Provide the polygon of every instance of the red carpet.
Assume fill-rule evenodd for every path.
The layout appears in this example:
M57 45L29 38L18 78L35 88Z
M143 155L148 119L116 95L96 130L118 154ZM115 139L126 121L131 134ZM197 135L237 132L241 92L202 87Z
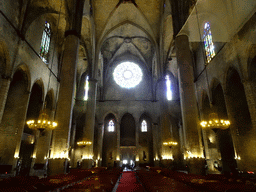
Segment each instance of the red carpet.
M120 182L116 191L117 192L143 192L144 190L142 186L137 180L135 174L135 172L129 171L125 172L124 173L123 171L122 176L119 182Z

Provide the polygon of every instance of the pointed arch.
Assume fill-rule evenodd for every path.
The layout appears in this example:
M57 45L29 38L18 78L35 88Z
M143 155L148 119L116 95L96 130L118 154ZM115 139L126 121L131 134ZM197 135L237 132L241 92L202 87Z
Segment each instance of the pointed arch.
M10 57L8 49L6 43L4 41L0 40L0 73L1 75L6 77L10 76L11 67L10 64Z

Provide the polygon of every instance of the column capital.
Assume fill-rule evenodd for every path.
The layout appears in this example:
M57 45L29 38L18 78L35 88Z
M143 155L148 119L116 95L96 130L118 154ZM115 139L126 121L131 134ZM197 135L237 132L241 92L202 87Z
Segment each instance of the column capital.
M96 79L92 78L88 80L90 81L88 82L92 82L97 83L99 81Z
M176 38L178 38L182 36L187 36L188 38L189 34L189 31L183 30L185 31L183 31L176 36Z
M1 75L2 79L3 79L7 80L12 81L12 77L9 75L3 74Z
M247 84L252 82L250 79L244 78L242 79L241 80L242 84Z
M73 35L79 38L80 40L81 36L76 30L69 30L65 31L65 36L64 34L65 38L69 36L69 35Z

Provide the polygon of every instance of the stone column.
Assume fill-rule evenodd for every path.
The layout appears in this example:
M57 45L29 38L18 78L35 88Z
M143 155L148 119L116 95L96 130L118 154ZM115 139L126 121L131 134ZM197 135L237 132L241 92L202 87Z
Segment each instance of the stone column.
M249 110L251 118L252 124L252 128L254 131L252 132L256 133L256 95L256 86L254 82L252 81L245 80L241 82L243 83L243 84L246 97Z
M255 162L256 156L256 147L255 149L256 143L256 82L250 81L243 81L244 88L248 106L251 118L252 126L252 127L249 133L245 136L244 141L246 144L246 148L247 148L245 157L242 159L241 160L241 161L244 160L246 165L246 168L254 171L255 173L256 171L256 166Z
M136 152L137 152L135 158L135 163L137 162L141 163L142 161L142 157L140 160L140 155L138 155L143 153L143 150L139 144L139 134L140 130L139 130L140 128L139 119L135 119L136 124L135 122L136 127L135 132L135 138Z
M180 93L181 107L183 127L184 131L184 135L185 141L184 140L185 151L185 155L187 155L187 152L192 153L192 155L199 157L203 157L203 155L200 138L200 132L199 134L200 129L198 115L196 96L195 92L192 61L192 56L190 51L188 37L185 35L181 35L176 38L176 51L178 66L178 72ZM191 158L186 161L189 165L189 171L192 173L197 173L201 174L203 170L202 161L204 159L195 158Z
M256 148L255 150L256 142L256 133L255 120L256 116L255 105L256 107L255 98L255 91L253 87L253 82L249 81L243 81L244 88L248 106L249 111L251 116L252 126L251 130L247 133L244 135L239 135L239 133L237 129L239 125L236 124L236 122L233 111L234 111L234 108L231 101L237 98L232 98L229 94L225 93L224 94L225 101L227 109L228 116L231 123L230 128L231 133L235 152L235 154L237 157L236 161L239 170L247 170L256 171L255 158L256 160Z
M116 161L118 168L120 165L121 156L120 149L120 124L118 121L116 124L117 138L117 154Z
M1 81L0 97L1 98L0 101L0 122L1 122L5 107L5 105L7 97L10 84L11 80L11 78L9 77L5 77L7 78L2 78Z
M71 139L70 143L71 157L70 155L71 167L73 168L77 167L77 161L75 161L75 148L76 142L75 144L76 130L76 122L77 121L73 122L72 128Z
M42 171L43 170L37 171L33 170L34 163L35 164L44 164L46 163L48 158L49 158L50 141L51 141L52 130L47 130L39 131L38 129L35 135L36 135L36 140L33 155L33 160L31 166L30 175L39 176L43 176ZM54 117L55 110L53 110L49 112L49 120L53 121ZM46 175L46 171L45 169L45 173Z
M60 77L60 84L58 100L58 105L56 111L56 120L58 124L57 128L53 133L53 138L51 158L49 161L49 171L50 175L60 174L65 172L65 166L67 163L69 145L70 141L70 137L72 117L74 103L76 80L77 62L78 56L79 38L75 35L75 31L68 31L67 35L65 42L64 49L62 65Z
M1 124L0 131L0 158L1 156L0 162L1 164L12 165L12 172L11 174L15 175L15 170L17 162L19 158L19 154L20 150L22 136L24 128L25 123L28 104L29 98L29 93L31 93L27 91L21 92L17 91L18 95L14 95L16 93L9 93L13 95L13 96L11 96L14 102L11 106L7 106L11 108L9 108L5 109Z
M104 129L104 125L103 123L99 123L98 126L98 153L96 158L98 161L98 167L101 167L102 165L102 155L103 139Z
M94 79L90 79L89 82L89 88L87 104L86 117L85 126L83 130L83 138L84 140L92 142L93 143L89 146L86 146L83 151L83 155L82 168L91 168L92 166L93 151L94 131L95 118L96 102L97 82L98 81Z
M156 123L152 123L152 127L153 141L153 152L154 164L155 166L159 166L160 155L159 154L159 148L158 143L159 145L158 132L158 124Z

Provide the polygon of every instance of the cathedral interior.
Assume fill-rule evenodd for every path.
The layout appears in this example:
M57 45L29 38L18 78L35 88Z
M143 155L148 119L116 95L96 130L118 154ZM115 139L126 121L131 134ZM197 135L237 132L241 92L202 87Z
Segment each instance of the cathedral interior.
M56 175L66 173L71 169L90 169L94 167L118 168L128 164L134 167L156 167L174 170L185 170L189 173L201 175L212 174L225 174L233 171L256 173L256 0L241 1L215 0L43 0L19 0L17 1L0 1L0 173L1 177Z

